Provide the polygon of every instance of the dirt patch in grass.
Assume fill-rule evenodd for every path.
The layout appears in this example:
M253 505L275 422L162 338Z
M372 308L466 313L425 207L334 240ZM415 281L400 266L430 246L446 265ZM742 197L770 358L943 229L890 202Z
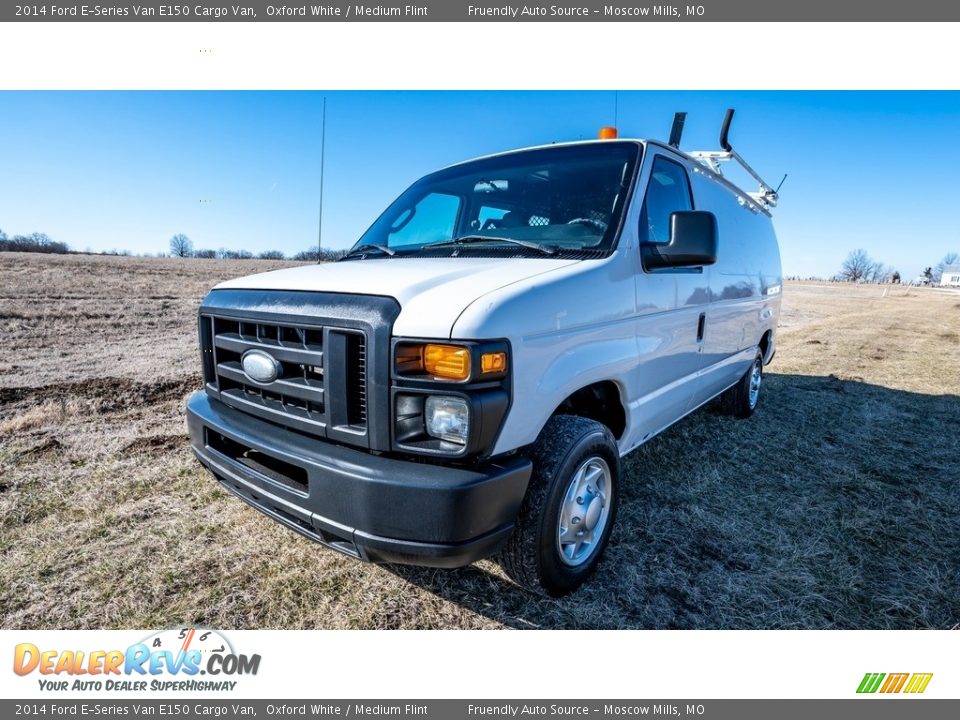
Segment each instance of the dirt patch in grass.
M223 278L281 265L277 263L72 257L54 258L0 254L4 286L0 293L0 365L8 370L0 378L0 626L5 628L162 627L188 622L223 628L947 628L960 624L960 479L956 470L960 417L960 358L955 339L960 313L957 295L928 289L786 283L777 357L766 373L761 408L749 421L732 420L708 405L626 458L621 510L610 548L594 579L574 596L559 600L536 599L513 586L492 561L453 571L367 565L336 555L270 521L223 491L192 459L184 425L183 400L199 383L194 312L207 288Z

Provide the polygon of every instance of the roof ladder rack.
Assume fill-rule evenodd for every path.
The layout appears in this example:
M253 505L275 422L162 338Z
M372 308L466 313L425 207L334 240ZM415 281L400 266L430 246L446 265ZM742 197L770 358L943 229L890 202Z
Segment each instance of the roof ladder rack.
M718 174L723 175L721 164L732 160L737 162L759 185L759 191L746 193L766 210L776 206L778 199L778 191L765 182L759 175L733 148L728 139L729 130L735 110L731 108L726 111L720 135L720 145L723 150L715 151L694 151L687 153Z

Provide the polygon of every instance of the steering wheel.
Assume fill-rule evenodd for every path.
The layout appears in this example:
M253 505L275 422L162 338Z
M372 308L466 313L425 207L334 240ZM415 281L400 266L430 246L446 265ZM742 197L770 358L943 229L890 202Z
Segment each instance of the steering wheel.
M571 225L576 225L574 224L589 226L602 233L606 232L607 224L595 219L584 217L580 217L569 220L566 224Z

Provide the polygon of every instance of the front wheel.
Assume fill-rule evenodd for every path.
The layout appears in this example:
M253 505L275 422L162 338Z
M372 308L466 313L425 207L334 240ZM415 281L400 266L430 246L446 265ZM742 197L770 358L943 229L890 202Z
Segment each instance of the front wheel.
M619 453L611 431L599 422L578 416L554 416L547 424L531 451L533 473L514 531L501 554L500 562L509 576L519 585L531 591L552 596L562 596L576 589L594 572L608 542L616 515L620 469Z

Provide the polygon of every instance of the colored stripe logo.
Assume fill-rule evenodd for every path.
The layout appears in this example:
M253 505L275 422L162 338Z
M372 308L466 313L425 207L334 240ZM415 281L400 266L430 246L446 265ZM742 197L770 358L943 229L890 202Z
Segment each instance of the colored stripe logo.
M909 694L919 694L924 692L933 676L933 673L871 673L867 672L864 676L856 691L859 694L871 694L875 693L888 694L902 693Z

